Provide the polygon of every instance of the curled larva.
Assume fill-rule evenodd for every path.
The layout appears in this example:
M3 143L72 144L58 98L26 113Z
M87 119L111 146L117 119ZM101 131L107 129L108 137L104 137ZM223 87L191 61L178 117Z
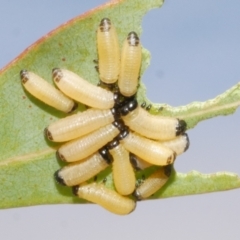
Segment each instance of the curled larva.
M60 90L68 96L75 100L84 104L91 107L101 109L108 109L113 107L118 100L118 93L113 93L107 90L100 87L94 85L81 78L81 77L74 73L65 69L61 69L55 68L52 73L53 75L53 79L56 84Z
M179 155L186 151L189 147L190 143L188 136L186 133L183 134L171 140L163 141L160 142L160 143L174 151L177 155Z
M63 185L70 186L75 186L88 180L96 175L107 167L108 167L111 162L112 162L112 158L107 149L106 148L102 148L96 153L80 162L70 164L62 168L55 173L55 178L57 182Z
M112 168L114 185L118 193L122 195L127 195L131 194L134 190L135 188L135 184L136 180L134 171L129 158L129 153L118 140L115 139L107 145L109 151L113 158Z
M71 140L80 137L98 129L99 128L111 123L115 120L119 118L119 115L117 109L114 108L107 110L89 109L81 113L78 113L59 120L49 125L45 130L45 134L48 139L55 142L63 142Z
M99 76L102 82L106 83L107 84L111 84L116 82L118 78L120 69L120 52L117 34L115 28L111 22L108 18L103 18L105 19L102 19L98 28L97 35L98 60L98 64Z
M130 213L134 210L136 206L136 202L133 200L127 197L122 196L116 192L112 190L107 188L104 184L99 184L95 182L94 182L90 184L82 184L73 188L73 193L80 198L82 198L91 202L96 203L104 208L109 211L113 213L121 215L125 215Z
M163 166L168 165L174 162L176 155L174 151L173 151L169 148L164 146L160 143L143 137L126 129L126 130L122 131L118 136L118 138L122 143L125 148L130 152L136 155L141 158L145 161L151 164Z
M176 118L162 116L158 116L152 115L141 107L138 104L136 100L132 100L123 107L121 109L122 118L127 126L132 130L135 131L141 135L151 139L158 140L168 140L173 139L177 136L183 133L186 129L186 124L184 120L180 120Z
M121 59L120 75L119 76L118 85L120 92L123 96L129 97L133 96L136 93L138 84L139 74L141 66L142 57L142 51L140 41L137 34L134 32L130 32L127 38L124 42L122 50Z
M114 121L113 123L103 127L89 134L71 141L66 143L60 147L57 151L57 157L63 161L69 162L73 162L81 160L89 156L105 145L109 142L121 132L123 128L123 124L121 120L117 120L119 121Z
M167 166L161 167L161 168L157 170L148 177L140 186L136 188L133 195L135 196L137 200L140 200L145 199L149 197L160 189L161 189L163 185L167 182L171 174L172 168L171 164Z
M22 84L27 91L36 98L50 106L54 107L54 108L67 113L74 111L76 109L77 105L74 101L66 96L50 84L39 76L33 73L26 70L22 70L20 73L21 80Z

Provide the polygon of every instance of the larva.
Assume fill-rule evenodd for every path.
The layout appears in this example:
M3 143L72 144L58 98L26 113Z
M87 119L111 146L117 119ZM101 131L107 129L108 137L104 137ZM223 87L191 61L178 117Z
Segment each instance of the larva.
M121 59L120 75L119 76L118 84L120 92L123 96L129 97L133 96L136 93L138 84L139 74L141 65L142 57L142 51L141 46L138 35L134 32L130 32L127 38L124 42L122 50Z
M160 143L140 136L126 129L126 130L121 132L118 136L118 138L122 143L125 148L130 152L136 155L141 158L145 161L151 164L163 166L168 165L174 162L176 155L174 151L173 151L169 148L164 146Z
M135 191L133 195L135 196L137 200L140 200L145 199L149 197L163 187L163 186L168 180L171 174L172 168L171 164L160 168L150 175Z
M20 73L21 80L22 84L27 91L36 98L50 106L54 107L54 108L67 113L74 111L77 107L77 104L71 99L66 96L61 92L55 88L50 84L39 76L33 73L26 70L22 70Z
M111 212L117 214L121 215L125 215L130 213L134 210L136 206L136 202L133 200L127 197L122 196L115 191L112 190L107 188L104 184L99 184L95 182L94 182L90 184L82 184L73 188L73 193L80 198L82 198L91 202L96 203Z
M61 69L55 68L52 73L53 75L53 79L56 84L60 90L68 96L79 102L91 107L101 109L108 109L113 107L118 100L118 93L113 93L107 90L100 87L94 85L81 78L81 77L74 73L65 69Z
M102 148L96 153L80 162L70 164L57 171L54 176L57 182L63 185L70 186L75 186L88 180L96 175L107 167L109 166L109 165L112 161L112 156L111 156L106 148Z
M177 155L179 155L186 151L189 147L190 144L188 136L186 133L183 134L171 140L165 141L161 141L160 143L165 146L169 148L174 151Z
M120 69L120 52L117 34L115 28L111 22L108 18L103 18L105 19L102 19L98 28L97 35L98 60L98 64L99 76L102 82L106 83L107 84L111 84L116 82L118 78Z
M135 131L141 135L148 138L156 140L168 140L173 139L177 136L183 133L186 129L186 124L184 120L180 120L176 118L162 116L158 116L152 115L142 108L138 104L136 100L131 100L133 101L128 102L125 106L121 108L122 119L123 119L125 124L130 127L131 130Z
M107 145L109 151L113 158L112 168L114 185L118 193L122 195L127 195L131 194L134 190L135 188L135 184L136 180L134 171L129 158L129 152L124 148L122 144L120 144L118 140L115 139Z
M54 122L48 126L45 130L45 134L48 139L55 142L63 142L71 140L80 137L108 124L119 118L118 112L115 107L111 109L107 110L89 109L83 112L72 115Z
M59 148L56 153L59 159L60 159L67 162L73 162L81 160L89 156L105 145L109 142L120 133L123 128L123 124L121 120L117 121L114 121L113 123L103 127L89 134L79 138L66 143Z

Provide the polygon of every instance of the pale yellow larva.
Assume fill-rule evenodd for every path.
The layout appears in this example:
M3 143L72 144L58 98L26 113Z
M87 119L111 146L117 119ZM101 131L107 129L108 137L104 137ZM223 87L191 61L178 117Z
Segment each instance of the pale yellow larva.
M94 182L90 184L82 184L73 188L73 193L80 198L82 198L91 202L96 203L104 208L109 211L113 213L121 215L125 215L130 213L134 210L136 206L136 202L133 200L127 197L125 197L112 190L107 188L104 184L100 183L100 184Z
M186 133L183 134L171 140L165 141L161 141L160 143L174 151L177 155L179 155L186 151L189 147L190 143L188 136Z
M54 108L67 113L74 111L76 109L77 105L73 100L69 98L50 84L42 78L34 73L30 72L26 70L22 70L20 73L21 80L22 84L27 91L36 98L50 106L54 107Z
M144 109L138 105L136 100L132 100L123 107L121 109L122 118L127 126L132 130L135 131L141 135L151 139L158 140L163 140L161 141L173 139L177 136L183 133L186 129L186 124L184 120L180 120L176 118L161 116L152 115Z
M168 180L171 174L172 168L172 166L171 165L167 165L169 166L162 167L150 175L135 191L133 195L135 196L137 200L140 200L148 198L164 186L164 185Z
M117 34L115 28L111 22L108 18L105 18L101 20L101 21L97 31L97 37L98 59L98 64L99 76L102 82L106 83L107 84L111 84L116 82L118 78L120 69L120 52Z
M173 151L169 148L164 146L160 143L143 137L133 132L129 132L126 128L126 130L121 132L118 137L118 138L122 143L125 148L130 152L136 155L141 158L145 161L150 163L150 164L162 166L168 165L174 162L176 155L174 151Z
M121 120L117 121L114 121L113 123L103 127L89 134L71 141L66 143L60 147L57 151L57 156L62 160L68 162L73 162L81 160L89 156L105 145L109 142L120 133L123 127L123 124Z
M80 162L70 164L62 168L55 173L55 178L57 182L63 185L70 186L75 186L88 180L96 175L107 167L108 167L111 162L112 162L112 158L107 149L106 148L102 148L96 153Z
M118 84L120 92L123 96L130 97L134 95L136 93L137 89L139 76L140 72L142 57L142 50L138 35L134 32L130 32L127 38L124 42L122 50L121 59L120 75L119 76Z
M89 109L81 113L78 113L59 120L49 125L45 130L45 134L48 139L55 142L63 142L71 140L80 137L89 133L114 121L114 120L119 118L119 115L117 109L113 108L112 109L106 110L93 109Z
M113 107L116 101L118 101L118 94L94 85L86 81L76 74L68 70L55 68L52 73L53 75L53 79L56 84L60 90L68 96L79 102L91 107L101 109L108 109Z
M122 144L120 144L118 140L115 139L107 145L109 151L113 158L112 168L113 178L114 184L117 191L119 193L122 195L128 195L132 193L134 191L135 187L136 180L134 171L129 158L129 152L124 148Z

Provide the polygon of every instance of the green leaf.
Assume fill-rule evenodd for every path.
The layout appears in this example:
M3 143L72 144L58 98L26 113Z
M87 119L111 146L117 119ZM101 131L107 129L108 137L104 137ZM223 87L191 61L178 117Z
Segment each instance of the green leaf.
M128 32L133 30L140 34L142 18L147 11L163 4L163 0L146 0L142 1L130 0L113 1L74 19L56 29L31 46L17 58L0 71L0 126L1 143L0 148L0 207L4 208L42 204L80 202L82 201L72 196L71 189L56 185L53 178L53 173L62 165L55 159L55 149L59 146L45 140L43 136L43 129L58 118L66 117L65 115L47 106L34 98L24 91L20 83L19 74L20 70L27 69L36 73L51 83L51 70L55 67L65 68L75 72L94 84L98 83L98 75L94 68L93 60L97 58L96 45L96 29L100 21L104 17L110 18L116 27L119 35L119 42L122 43ZM183 107L173 108L165 104L154 105L151 113L180 117L186 120L190 129L202 120L216 116L230 114L236 109L240 101L239 84L215 99L202 103L193 103ZM238 176L229 173L208 175L203 175L193 172L186 175L178 173L173 175L165 187L155 194L154 198L168 197L224 190L240 187L240 181ZM107 186L113 188L110 168L102 173L99 179L107 178ZM147 68L150 60L150 54L144 49L142 72ZM146 101L145 88L141 83L138 93L138 101ZM150 169L137 174L140 179L142 174L149 175ZM80 106L79 111L83 110L85 106Z

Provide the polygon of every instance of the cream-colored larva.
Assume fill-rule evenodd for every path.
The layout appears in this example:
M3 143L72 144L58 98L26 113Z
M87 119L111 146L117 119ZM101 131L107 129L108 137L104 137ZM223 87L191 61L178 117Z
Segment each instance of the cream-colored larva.
M190 144L188 136L186 133L182 134L183 135L178 136L174 139L166 141L161 141L160 143L174 151L177 155L179 155L186 151L189 147Z
M63 185L70 186L75 186L88 180L93 177L106 168L107 168L112 161L112 157L111 156L106 148L102 148L96 153L80 162L70 164L62 168L55 173L55 178L57 182Z
M89 134L71 141L66 143L59 148L56 153L58 157L59 158L64 161L68 162L72 162L79 161L89 156L100 149L101 148L109 142L120 133L123 128L123 124L121 120L117 121L114 121L113 123L103 127Z
M127 130L123 131L119 134L118 138L122 143L125 148L130 152L136 155L141 158L145 161L150 163L150 164L162 166L168 165L174 162L176 155L174 151L173 151L169 148L164 146L160 143L143 137L133 132L129 132L129 130L125 129Z
M122 118L127 126L132 130L135 131L141 135L151 139L158 140L163 140L161 141L173 139L177 136L183 133L186 129L186 124L184 120L180 120L176 118L162 116L158 116L152 115L141 107L138 104L136 100L132 100L124 106L121 110Z
M74 111L76 109L77 105L73 100L69 98L50 84L42 78L39 76L33 73L26 70L22 70L20 73L21 80L22 84L27 91L36 98L50 106L54 107L54 108L67 113Z
M55 142L63 142L71 140L85 135L98 129L99 128L109 124L120 117L119 116L117 109L113 108L112 109L106 110L93 109L89 109L81 113L78 113L59 120L49 125L45 130L45 134L48 139Z
M134 210L136 206L136 202L133 200L127 197L122 196L116 192L112 190L107 188L104 184L100 183L101 184L94 182L90 184L82 184L73 188L73 193L80 198L82 198L89 201L97 204L101 206L107 210L113 213L121 215L125 215L130 213Z
M76 74L68 70L55 68L52 73L53 75L53 79L56 84L60 90L68 96L79 102L91 107L101 109L108 109L113 107L118 100L118 94L94 85L86 81Z
M120 51L117 34L115 28L111 22L108 18L103 18L105 19L102 19L98 28L97 35L98 58L98 64L99 76L102 82L106 83L107 84L111 84L116 82L118 78L120 69Z
M107 145L109 151L113 158L112 168L114 185L118 193L122 195L128 195L132 193L134 191L135 187L136 180L134 171L129 158L129 152L124 148L122 144L120 144L118 140L115 139Z
M140 200L145 199L149 197L163 187L163 186L168 180L171 174L172 168L172 166L171 165L167 165L169 166L162 167L150 175L135 191L133 195L135 196L137 200Z
M121 58L121 62L120 73L118 83L119 89L122 95L127 97L131 97L132 96L136 93L137 89L139 76L140 72L142 57L142 50L140 42L138 35L134 32L130 32L127 38L124 42L122 50Z

